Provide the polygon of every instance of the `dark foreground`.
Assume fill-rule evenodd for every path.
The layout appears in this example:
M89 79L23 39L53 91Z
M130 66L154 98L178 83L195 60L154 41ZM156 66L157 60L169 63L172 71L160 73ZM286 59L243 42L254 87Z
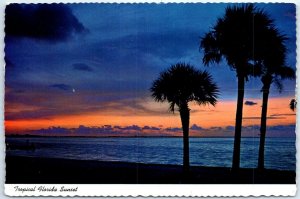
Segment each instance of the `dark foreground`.
M172 165L144 164L119 162L108 162L77 160L72 160L48 158L32 158L26 157L6 156L6 184L28 184L32 183L37 184L103 184L134 184L138 183L147 184L152 183L159 184L163 183L172 184L188 183L189 184L295 184L295 172L291 171L266 170L263 172L259 172L254 169L243 169L235 173L231 172L230 168L212 167L191 167L190 172L190 176L186 179L182 178L182 166Z

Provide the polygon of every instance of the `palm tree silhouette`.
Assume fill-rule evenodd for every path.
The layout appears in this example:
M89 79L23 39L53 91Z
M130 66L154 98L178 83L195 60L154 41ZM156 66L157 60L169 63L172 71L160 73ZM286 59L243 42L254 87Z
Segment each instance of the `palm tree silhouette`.
M263 59L262 66L262 71L261 80L263 84L261 91L263 93L262 106L261 117L260 140L258 162L258 169L263 171L264 167L264 151L266 130L268 99L271 84L274 83L277 87L280 93L282 91L283 87L281 80L286 79L295 79L295 72L291 67L285 66L286 52L287 50L284 43L288 38L284 35L280 34L278 30L273 26L272 26L260 35L262 40L259 44L259 50L257 50L257 56L259 56Z
M297 106L297 103L296 99L291 99L289 106L292 111L296 111L295 110Z
M256 8L251 4L247 4L247 5L227 7L225 11L225 15L223 17L218 19L216 24L201 40L200 46L204 51L203 63L206 65L213 63L220 63L223 57L226 60L231 70L235 70L238 82L238 94L237 99L236 120L235 127L234 146L232 164L232 168L235 170L240 167L240 153L241 133L243 109L244 91L245 81L247 81L249 76L258 76L260 73L261 61L255 57L255 53L257 41L255 39L260 33L272 25L272 22L264 12Z
M155 101L160 102L168 102L170 105L169 110L174 113L175 109L175 106L177 106L180 114L182 124L183 134L183 144L184 148L183 159L183 170L186 175L189 171L189 129L190 111L188 103L193 101L200 105L205 105L210 104L214 106L216 104L219 91L216 85L213 81L211 76L208 72L204 71L197 70L192 66L182 63L178 63L173 65L168 69L160 74L160 76L154 81L150 90Z

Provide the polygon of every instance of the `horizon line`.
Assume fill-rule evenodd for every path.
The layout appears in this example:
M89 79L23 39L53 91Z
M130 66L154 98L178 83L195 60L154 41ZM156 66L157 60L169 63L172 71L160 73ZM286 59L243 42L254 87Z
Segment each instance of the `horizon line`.
M29 137L27 138L34 137L48 137L67 138L182 138L183 136L160 136L135 136L137 135L129 136L91 136L77 135L79 136L73 135L40 135L22 134L5 134L5 137ZM189 136L189 138L234 138L234 136ZM296 134L295 136L277 136L273 137L271 136L267 136L267 138L296 138ZM258 135L256 136L245 136L241 138L260 138L260 136Z

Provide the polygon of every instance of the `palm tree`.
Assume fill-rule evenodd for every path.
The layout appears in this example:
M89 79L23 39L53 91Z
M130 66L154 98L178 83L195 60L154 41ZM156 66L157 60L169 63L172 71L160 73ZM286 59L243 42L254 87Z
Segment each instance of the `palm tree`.
M261 80L263 84L261 91L263 93L262 106L261 118L260 139L259 151L258 162L258 169L263 171L264 167L264 151L266 130L268 99L271 84L274 83L277 87L280 93L282 91L283 87L281 80L286 79L295 79L295 72L291 67L285 66L286 52L285 42L287 39L285 35L280 34L278 30L273 26L265 32L260 35L266 34L267 35L262 37L263 39L260 43L260 50L256 53L263 59L262 66L262 75Z
M183 159L183 169L185 175L189 172L189 131L190 109L188 103L193 101L200 105L205 105L210 104L214 106L216 104L219 91L216 85L213 81L211 76L208 72L204 71L197 70L192 66L182 63L178 63L173 65L168 69L160 74L160 76L154 81L150 90L155 101L160 102L168 102L170 106L169 110L174 113L176 105L180 114L183 132L183 144L184 148Z
M291 99L289 106L292 111L296 111L295 110L297 106L297 103L296 99Z
M232 164L232 168L235 170L240 167L240 152L241 134L243 110L244 90L245 81L247 81L249 76L258 76L260 73L261 61L255 57L256 46L257 42L255 38L263 31L273 25L272 22L264 12L256 8L251 4L246 5L227 7L225 11L225 15L221 18L218 19L216 24L201 40L200 46L204 51L203 63L206 65L213 63L220 63L222 59L225 59L231 70L235 70L238 82L238 92L237 99L236 120L235 127L234 146Z

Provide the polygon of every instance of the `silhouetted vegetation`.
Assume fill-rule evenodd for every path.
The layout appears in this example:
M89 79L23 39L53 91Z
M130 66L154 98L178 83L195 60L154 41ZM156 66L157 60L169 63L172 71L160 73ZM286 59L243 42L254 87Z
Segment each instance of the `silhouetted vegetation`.
M189 169L189 132L190 110L188 103L193 101L199 105L205 105L210 104L214 106L216 104L219 91L216 85L213 81L211 76L207 71L202 72L187 64L181 63L173 65L168 69L160 74L160 76L153 83L151 88L152 96L157 102L168 102L170 106L169 109L171 112L175 112L175 107L177 107L180 114L182 124L183 134L184 153L183 158L184 173L188 173Z
M261 118L260 139L259 151L258 162L258 169L264 169L264 151L267 121L267 116L268 98L271 84L274 83L277 87L280 92L282 91L283 87L281 80L286 79L295 79L295 72L291 67L285 66L286 52L285 42L287 39L285 35L280 34L278 30L273 25L264 32L259 33L261 38L259 51L257 51L256 55L261 57L263 61L262 64L261 77L261 81L263 84L261 91L263 93L262 106Z
M297 103L296 99L291 99L289 106L292 111L296 111L295 110L297 106Z
M266 35L260 33L268 31L271 26L273 25L267 14L253 6L253 4L246 4L248 5L236 6L230 6L226 8L225 15L217 20L216 25L202 38L200 46L204 51L203 63L206 65L213 63L220 63L222 59L225 59L231 70L235 70L238 82L238 91L235 128L234 146L232 167L237 170L240 166L240 152L241 134L243 110L244 90L245 82L251 76L258 77L261 73L262 57L256 55L257 51L261 51L259 42L265 39Z

